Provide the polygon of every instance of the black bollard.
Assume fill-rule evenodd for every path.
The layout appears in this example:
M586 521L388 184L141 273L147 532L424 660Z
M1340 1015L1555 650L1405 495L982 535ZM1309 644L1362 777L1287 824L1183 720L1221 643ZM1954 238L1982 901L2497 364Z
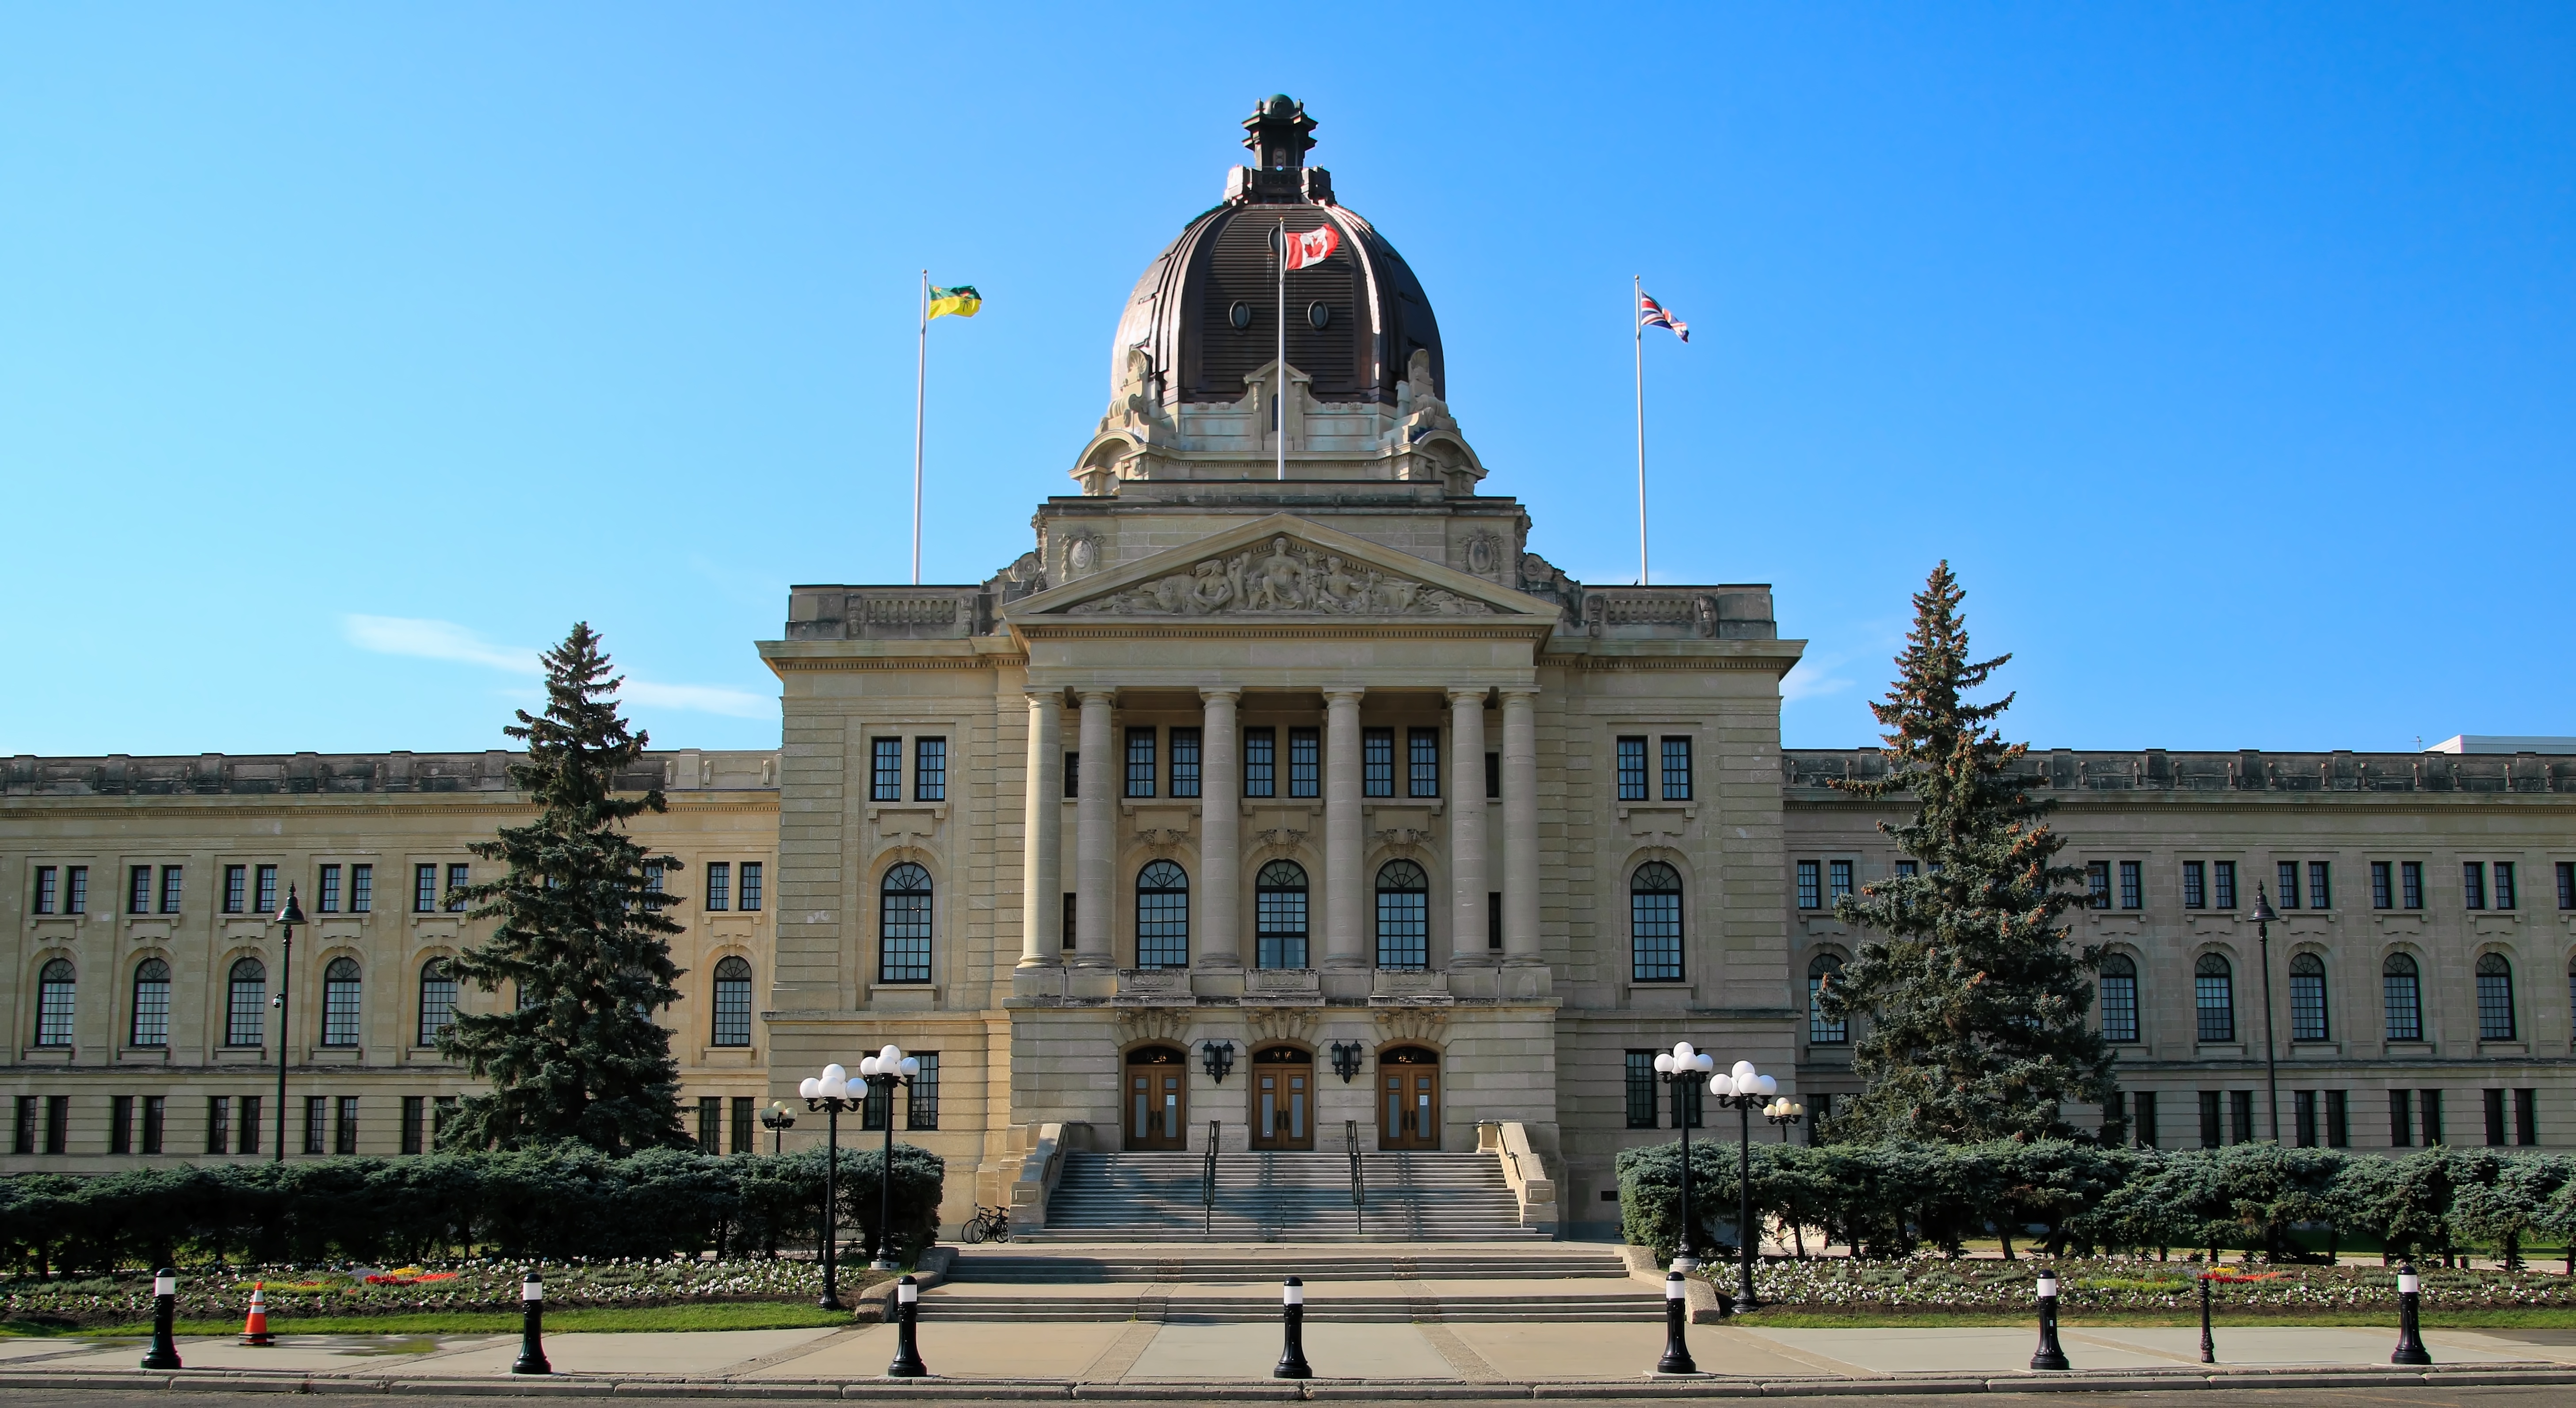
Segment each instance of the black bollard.
M1305 1357L1302 1344L1303 1282L1292 1275L1283 1284L1284 1347L1282 1355L1272 1372L1276 1378L1303 1379L1312 1378L1312 1371Z
M901 1277L895 1288L895 1301L899 1319L897 1352L887 1371L889 1377L928 1377L929 1373L918 1352L916 1335L919 1289L916 1277L907 1274Z
M2419 1319L2420 1277L2410 1261L2400 1265L2397 1278L2401 1334L2390 1362L2401 1365L2430 1365L2434 1362L2420 1339Z
M2034 1370L2068 1370L2071 1366L2060 1345L2058 1333L2058 1309L2059 1281L2053 1270L2043 1270L2038 1277L2037 1290L2040 1324L2040 1341L2028 1367Z
M2208 1276L2205 1274L2198 1278L2201 1338L2200 1343L2200 1363L2215 1363L2214 1348L2211 1323L2211 1296Z
M1655 1371L1664 1374L1694 1374L1698 1372L1686 1345L1687 1303L1685 1278L1679 1270L1671 1270L1665 1284L1667 1335L1667 1345Z
M183 1367L173 1339L176 1301L176 1271L165 1266L156 1272L154 1278L154 1327L150 1349L139 1365L146 1369L177 1369Z
M546 1375L552 1372L542 1344L542 1319L543 1287L540 1274L532 1270L525 1275L522 1286L523 1320L523 1341L521 1353L509 1372L522 1375Z

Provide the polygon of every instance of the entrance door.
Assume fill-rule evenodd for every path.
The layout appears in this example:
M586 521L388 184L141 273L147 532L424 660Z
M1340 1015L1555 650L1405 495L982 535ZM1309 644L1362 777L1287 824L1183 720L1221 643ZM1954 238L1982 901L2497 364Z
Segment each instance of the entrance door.
M1186 1054L1175 1047L1148 1046L1131 1051L1125 1060L1125 1148L1131 1150L1185 1149L1186 1145Z
M1312 1053L1293 1047L1282 1046L1259 1049L1253 1056L1251 1094L1253 1099L1251 1147L1258 1150L1310 1150L1315 1147L1313 1102L1314 1072Z
M1441 1119L1438 1054L1419 1047L1401 1047L1382 1052L1378 1059L1381 1102L1381 1148L1391 1150L1437 1150L1440 1146Z

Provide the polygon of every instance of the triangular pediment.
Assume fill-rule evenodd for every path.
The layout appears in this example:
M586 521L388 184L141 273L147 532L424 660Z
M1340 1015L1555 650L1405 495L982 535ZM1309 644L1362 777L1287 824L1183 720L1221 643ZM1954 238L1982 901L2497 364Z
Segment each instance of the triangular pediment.
M1552 622L1557 612L1544 602L1442 565L1290 514L1276 514L1021 600L1005 613L1015 623L1086 618L1288 620L1467 618Z

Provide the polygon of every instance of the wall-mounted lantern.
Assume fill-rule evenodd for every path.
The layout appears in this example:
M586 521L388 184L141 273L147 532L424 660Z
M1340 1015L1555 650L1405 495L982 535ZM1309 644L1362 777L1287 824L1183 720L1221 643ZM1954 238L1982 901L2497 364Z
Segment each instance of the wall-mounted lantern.
M1203 1069L1220 1085L1230 1071L1234 1060L1234 1047L1232 1041L1209 1040L1202 1042Z
M1332 1069L1346 1084L1351 1082L1360 1070L1363 1047L1359 1042L1333 1042L1330 1047Z

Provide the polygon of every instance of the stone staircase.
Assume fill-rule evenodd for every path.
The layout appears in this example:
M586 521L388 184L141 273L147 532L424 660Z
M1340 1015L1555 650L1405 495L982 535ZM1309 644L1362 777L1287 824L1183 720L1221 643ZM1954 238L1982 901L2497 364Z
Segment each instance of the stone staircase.
M1362 1250L1349 1244L1206 1246L1159 1250L1110 1247L1016 1250L992 1247L961 1249L943 1284L923 1298L923 1315L930 1319L1021 1322L1268 1323L1279 1319L1279 1282L1293 1273L1307 1284L1307 1319L1326 1323L1484 1322L1631 1323L1661 1320L1661 1290L1629 1279L1623 1258L1613 1248L1543 1243L1435 1244L1403 1252Z
M1362 1153L1366 1206L1352 1207L1348 1158L1343 1152L1227 1152L1218 1158L1214 1209L1203 1206L1203 1155L1183 1152L1068 1153L1043 1227L1024 1240L1047 1242L1344 1242L1543 1241L1543 1234L1520 1225L1519 1206L1492 1154L1377 1151Z

